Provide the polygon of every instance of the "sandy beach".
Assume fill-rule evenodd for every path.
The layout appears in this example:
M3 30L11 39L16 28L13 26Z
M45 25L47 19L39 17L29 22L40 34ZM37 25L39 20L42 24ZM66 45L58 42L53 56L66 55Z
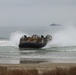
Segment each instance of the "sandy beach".
M61 68L65 68L76 67L76 63L43 63L37 64L33 63L35 64L0 64L0 66L5 67L12 69L34 69L43 70L47 69L50 70L48 69L52 70L56 68L57 67Z
M38 63L34 64L36 63L32 64L31 63L29 64L0 64L0 75L76 75L76 63L44 63L36 64Z

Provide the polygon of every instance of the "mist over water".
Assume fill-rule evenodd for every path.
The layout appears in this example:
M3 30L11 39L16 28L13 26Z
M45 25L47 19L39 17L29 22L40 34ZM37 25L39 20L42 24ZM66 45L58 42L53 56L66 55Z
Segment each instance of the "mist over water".
M55 47L59 47L70 46L76 46L76 34L75 36L76 32L76 28L75 25L72 24L72 23L68 23L64 25L61 25L61 29L60 30L56 30L53 28L57 28L55 27L52 28L56 31L53 33L52 34L53 39L49 42L45 48ZM16 32L11 33L9 39L10 40L2 40L1 38L0 42L0 46L11 46L18 47L19 41L22 36L25 35L29 36L29 34L25 32L16 31ZM47 31L50 31L45 34L50 34L51 36L51 32L50 29ZM53 32L53 31L52 30L52 32ZM44 34L44 33L43 32L43 34Z
M54 47L58 47L71 46L76 46L76 28L73 24L69 23L68 23L64 25L62 25L62 29L56 32L52 35L53 37L52 41L48 43L49 44L45 47L47 48Z
M71 62L75 62L76 63L75 59L76 61L76 34L75 36L76 32L76 28L75 25L74 25L71 23L67 23L67 24L59 26L54 26L50 28L50 26L46 33L44 31L43 35L45 36L49 34L52 35L53 39L46 45L47 46L43 48L38 50L38 49L33 50L35 49L27 50L29 49L25 50L19 50L18 44L19 44L20 39L23 35L32 36L32 35L26 32L16 31L11 33L9 37L9 39L2 39L1 37L0 42L0 61L1 59L0 63L14 63L12 62L16 63L20 63L20 61L28 59L32 60L32 59L36 60L40 59L41 60L46 60L52 62L69 62L67 63Z
M25 34L25 33L17 31L18 32L15 32L11 33L10 38L9 38L12 43L14 46L18 46L20 38Z
M19 42L20 38L26 33L17 31L12 33L11 32L9 39L7 40L0 40L0 46L11 46L18 47Z

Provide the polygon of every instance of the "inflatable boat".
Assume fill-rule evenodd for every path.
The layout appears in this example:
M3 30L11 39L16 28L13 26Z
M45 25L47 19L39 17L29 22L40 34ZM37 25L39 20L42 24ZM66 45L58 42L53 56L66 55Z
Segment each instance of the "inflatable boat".
M52 40L52 36L51 35L47 35L44 37L43 35L39 36L37 35L33 35L29 37L28 37L25 35L21 37L20 40L19 44L19 48L25 48L23 49L32 48L40 48L45 47L48 42Z

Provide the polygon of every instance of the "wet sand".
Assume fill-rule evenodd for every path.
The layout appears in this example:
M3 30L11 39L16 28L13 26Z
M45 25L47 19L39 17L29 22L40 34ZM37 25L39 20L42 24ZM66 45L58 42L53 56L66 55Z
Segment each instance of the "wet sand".
M9 68L14 69L42 69L40 70L47 69L53 69L57 67L64 68L76 67L76 63L44 63L36 64L38 63L30 64L32 63L28 64L0 64L0 66Z

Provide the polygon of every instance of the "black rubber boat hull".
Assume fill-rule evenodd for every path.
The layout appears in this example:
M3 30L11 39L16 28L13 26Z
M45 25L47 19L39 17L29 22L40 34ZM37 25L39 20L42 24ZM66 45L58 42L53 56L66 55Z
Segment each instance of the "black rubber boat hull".
M19 48L41 48L47 45L45 44L47 43L33 43L26 42L19 44Z

